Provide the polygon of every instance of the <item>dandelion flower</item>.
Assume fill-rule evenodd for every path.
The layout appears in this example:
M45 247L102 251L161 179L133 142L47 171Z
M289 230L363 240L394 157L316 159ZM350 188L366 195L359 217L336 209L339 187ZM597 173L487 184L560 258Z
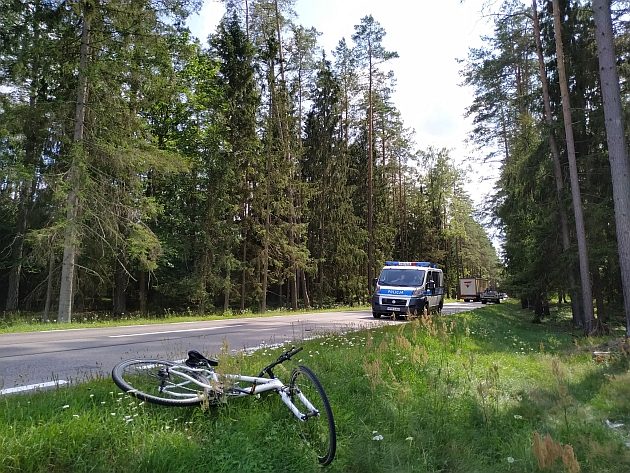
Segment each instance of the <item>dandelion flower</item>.
M374 436L373 436L372 440L377 441L381 441L383 440L383 436L379 434Z
M523 416L516 414L514 416L515 419L519 420L523 419Z
M70 407L67 403L66 405L62 406L62 409L66 409Z
M507 457L507 462L511 464L515 462L515 459L514 458L510 456L511 457Z

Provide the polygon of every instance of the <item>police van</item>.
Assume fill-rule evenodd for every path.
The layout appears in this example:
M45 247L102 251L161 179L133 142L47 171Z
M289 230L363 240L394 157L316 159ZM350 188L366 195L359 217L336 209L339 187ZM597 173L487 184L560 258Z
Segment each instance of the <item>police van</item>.
M444 299L444 286L443 271L435 264L428 262L409 262L387 261L381 271L379 278L375 280L375 291L372 298L372 310L374 319L387 315L399 319L436 312L441 312Z

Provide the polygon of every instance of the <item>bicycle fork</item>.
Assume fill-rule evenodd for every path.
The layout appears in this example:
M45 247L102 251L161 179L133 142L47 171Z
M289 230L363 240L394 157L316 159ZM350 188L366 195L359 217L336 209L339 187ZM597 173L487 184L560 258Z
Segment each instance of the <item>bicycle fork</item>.
M315 417L319 416L319 412L303 394L297 388L292 394L295 396L302 402L309 412L305 414L301 412L293 402L291 398L292 396L287 393L291 389L286 386L278 391L278 393L285 404L298 419L302 421L307 421L311 417Z

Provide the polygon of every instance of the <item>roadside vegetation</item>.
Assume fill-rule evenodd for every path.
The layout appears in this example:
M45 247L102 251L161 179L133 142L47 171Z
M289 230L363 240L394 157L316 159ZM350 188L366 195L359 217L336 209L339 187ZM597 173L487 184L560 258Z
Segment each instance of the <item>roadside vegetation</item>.
M422 319L407 323L392 322L381 329L333 335L305 342L300 362L313 368L324 384L334 410L338 432L338 454L328 472L570 472L625 473L630 470L630 378L628 359L621 336L597 339L576 337L570 332L570 320L557 317L532 325L530 315L511 302L453 316ZM39 393L0 397L0 472L296 472L323 471L301 443L296 424L280 400L273 396L241 400L216 408L167 408L145 404L119 392L110 379L97 379L77 386ZM253 372L276 357L281 348L262 349L252 355L231 353L227 346L219 367L228 371ZM287 378L291 366L276 373ZM182 354L164 353L169 358Z

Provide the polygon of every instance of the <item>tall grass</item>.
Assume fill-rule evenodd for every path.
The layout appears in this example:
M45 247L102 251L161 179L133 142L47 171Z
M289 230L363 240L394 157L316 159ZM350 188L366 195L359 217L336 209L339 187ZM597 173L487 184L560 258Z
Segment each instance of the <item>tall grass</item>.
M614 472L630 472L630 377L627 358L621 351L596 361L591 354L599 340L575 339L562 326L530 324L528 316L514 305L503 304L449 317L422 319L407 324L395 323L381 329L330 336L305 343L297 363L308 365L318 374L330 398L338 430L338 455L328 470L332 472ZM117 392L111 380L102 379L66 389L0 398L0 471L13 472L301 472L322 471L310 451L300 442L296 421L275 395L241 399L217 408L169 408L149 405ZM266 349L252 355L220 356L224 370L253 373L277 356L281 349ZM276 374L287 381L291 366L279 367Z

